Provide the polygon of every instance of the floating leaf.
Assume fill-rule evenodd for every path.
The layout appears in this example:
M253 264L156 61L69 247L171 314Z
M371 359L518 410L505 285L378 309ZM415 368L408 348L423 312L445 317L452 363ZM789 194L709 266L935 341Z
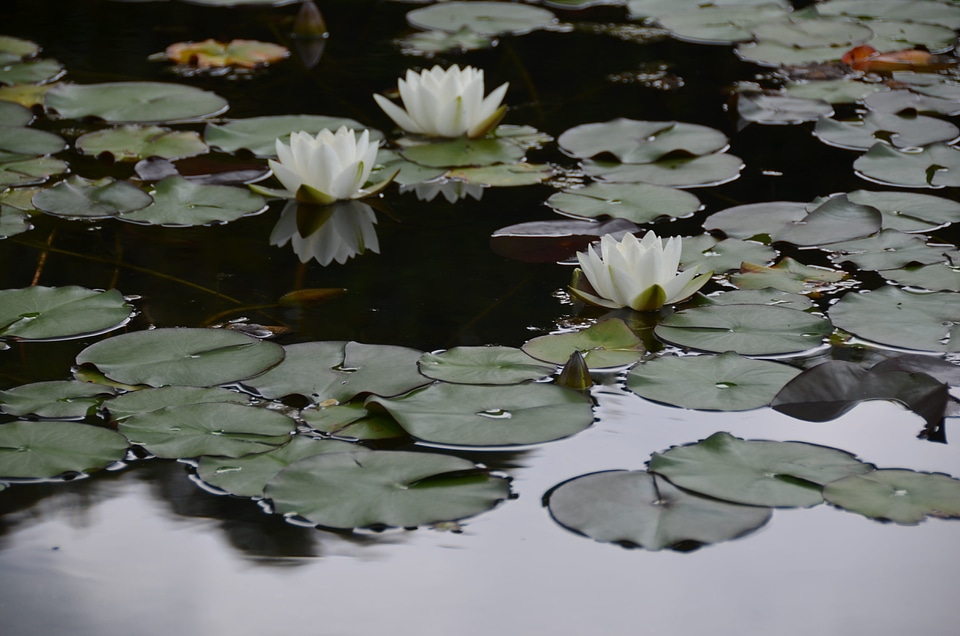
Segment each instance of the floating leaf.
M132 310L118 290L98 291L75 286L53 287L34 286L22 289L0 290L0 338L10 338L32 340L66 339L105 332L123 325L131 316Z
M338 438L344 438L362 440L391 439L407 436L405 431L388 415L378 412L371 412L356 402L342 405L327 406L317 409L303 409L300 418L311 428Z
M112 420L117 421L135 415L144 414L165 408L204 403L226 403L247 404L251 401L249 395L221 388L204 388L177 386L166 386L159 388L149 388L132 391L109 400L104 405L109 412Z
M202 69L226 67L253 68L264 66L280 61L289 56L289 50L285 47L276 44L251 40L236 39L229 42L221 42L211 39L198 42L179 42L168 46L164 53L167 59L175 63L195 66Z
M743 263L762 263L772 261L778 253L771 247L756 243L731 238L720 240L708 234L701 234L693 237L684 237L682 243L682 252L680 261L684 269L688 269L696 265L700 265L700 271L711 271L719 273L740 268Z
M217 115L227 110L228 104L221 96L186 85L155 82L114 82L84 85L62 83L48 91L45 101L47 107L56 111L62 118L75 119L91 116L111 122L138 122L142 123L192 120Z
M640 164L602 162L589 160L583 164L585 174L606 182L625 183L643 182L656 185L686 188L720 185L737 179L745 164L739 157L723 153L717 153L695 157L683 157L659 160L652 163Z
M631 19L654 17L682 10L698 10L705 6L750 5L778 5L787 10L791 9L791 4L786 0L710 0L709 4L701 0L629 0L627 4Z
M598 541L621 544L626 547L641 547L649 550L674 549L680 551L688 551L707 545L733 539L751 533L768 522L773 512L768 508L741 505L720 501L677 488L668 481L654 474L640 471L611 471L583 475L562 483L550 491L545 499L554 520L568 529Z
M868 41L873 37L873 32L869 26L857 21L845 19L832 19L819 17L815 19L790 19L773 21L757 25L752 34L759 40L773 40L784 46L796 48L837 47L845 47L849 48Z
M675 447L663 453L654 453L648 464L649 470L663 475L681 488L727 501L760 506L785 507L810 507L822 502L822 485L841 478L874 470L874 466L861 462L845 451L801 442L747 441L719 431L697 444Z
M784 257L780 262L771 267L744 262L741 266L740 272L730 277L731 282L742 289L759 289L772 288L795 294L806 293L820 293L822 289L849 277L846 272L805 265L789 257Z
M51 157L40 157L32 159L5 163L0 163L0 187L36 185L46 182L50 176L65 173L68 168L66 163L59 159Z
M485 386L436 383L398 398L388 399L373 397L367 400L367 406L376 405L387 410L410 435L426 442L464 446L500 446L542 443L573 435L589 427L593 421L592 400L580 393L554 385L539 383L502 386Z
M576 252L585 250L592 243L598 240L605 234L611 234L619 240L624 232L640 232L640 227L636 224L621 218L602 222L571 220L554 220L523 223L502 228L494 232L490 242L492 250L498 255L525 262L558 262L573 258Z
M275 343L257 340L231 330L192 328L169 328L123 334L96 343L81 351L77 358L77 364L92 364L111 379L131 385L146 384L152 386L172 385L206 387L247 379L277 365L284 357L284 349Z
M637 121L623 118L619 118L608 122L584 124L571 128L560 135L557 142L565 152L579 158L587 158L606 153L612 154L623 163L648 163L656 161L672 153L681 153L690 156L708 155L723 150L728 144L728 138L720 131L701 125L668 121Z
M960 518L960 481L943 474L918 472L900 469L881 469L862 475L851 476L828 483L824 489L824 497L828 503L873 519L892 522L903 525L917 525L929 516L939 518Z
M0 101L0 120L3 126L20 127L29 125L34 119L33 113L28 109L18 104L4 101Z
M958 253L954 246L940 246L928 245L924 237L886 229L873 236L857 240L831 244L828 249L839 253L832 259L839 263L851 262L857 265L860 269L872 271L902 268L911 264L930 264L946 262L946 252Z
M78 138L75 145L78 150L85 154L97 156L107 153L118 161L130 161L144 159L150 157L162 157L170 160L194 156L208 152L209 148L200 138L199 134L193 131L175 131L168 128L153 126L137 126L129 125L117 128L107 129L86 134Z
M634 366L627 377L627 387L641 397L683 408L724 411L741 411L759 408L768 405L784 385L800 373L799 369L775 362L745 358L730 351L717 356L661 356Z
M204 138L207 143L225 152L232 153L242 149L248 150L258 157L276 157L276 140L288 143L291 133L301 131L314 135L325 129L334 131L343 126L356 130L361 130L365 128L362 124L352 119L315 115L279 115L230 120L223 124L208 123L204 130ZM382 138L382 133L370 129L370 140Z
M495 187L505 187L531 185L542 182L550 178L555 172L549 164L537 164L517 163L515 164L502 164L483 167L469 168L452 168L448 174L449 178L458 180L471 184L476 184Z
M0 66L0 84L14 85L21 84L35 84L49 82L59 78L63 73L63 65L55 59L37 59Z
M944 3L925 0L831 0L816 8L821 15L839 15L862 19L901 20L941 25L954 29L960 28L960 8Z
M882 227L907 232L927 231L948 223L960 222L960 203L946 198L909 192L855 190L847 194L850 201L880 209L882 217Z
M874 291L862 293L847 293L828 312L836 326L863 338L883 344L914 350L949 352L960 352L960 295L943 292L919 294L888 286Z
M534 358L558 365L564 363L574 351L580 351L591 369L611 368L631 364L641 359L645 352L641 340L621 319L608 319L574 333L551 334L532 339L523 345L522 350Z
M893 148L886 144L878 143L854 162L854 169L859 176L878 183L901 186L938 188L946 186L953 187L960 185L960 151L953 147L940 143L928 145L919 151L906 152Z
M904 112L931 113L949 116L960 114L960 102L954 99L947 99L922 95L906 90L893 90L872 93L864 99L864 104L873 111L894 114Z
M685 41L707 44L727 44L753 39L752 31L757 25L786 18L789 15L785 9L772 3L755 5L703 6L696 10L680 11L657 15L657 20L663 28L668 29L673 37Z
M879 273L886 279L902 285L933 291L945 291L960 292L960 266L951 266L944 264L931 264L922 266L908 266L901 269L885 270Z
M797 124L809 121L814 121L832 115L834 111L830 103L822 100L801 98L783 95L769 95L758 93L739 93L737 104L739 116L746 121L755 123L780 125Z
M611 217L625 219L639 224L651 222L662 217L674 219L691 215L702 207L698 198L690 193L666 187L641 183L622 184L592 183L586 186L553 194L547 199L547 204L562 214L583 218Z
M653 331L658 337L673 344L711 352L734 351L742 355L774 355L805 351L817 347L832 330L830 322L820 316L781 306L749 305L717 305L683 310L666 317Z
M544 365L519 349L499 346L485 346L483 347L457 347L438 353L427 353L420 358L418 365L420 372L429 378L446 382L466 384L485 384L502 385L517 384L545 377L553 374L555 367Z
M68 381L49 381L23 385L0 392L0 412L15 416L23 416L32 415L44 418L82 418L97 408L106 397L115 393L111 388L84 382Z
M469 139L465 136L455 139L407 146L399 152L404 158L420 165L433 168L479 166L488 166L498 163L511 163L522 159L525 153L520 146L508 141L490 138Z
M0 35L0 64L8 64L26 58L36 56L40 51L40 46L31 41L6 35Z
M27 127L10 125L0 125L0 162L20 161L42 155L48 155L58 153L66 148L66 144L62 138L52 133ZM19 121L23 118L14 115L14 121ZM0 112L0 118L4 114Z
M73 422L33 422L20 421L0 425L0 476L11 478L53 478L65 473L96 471L124 458L128 444L123 436L113 431L100 427Z
M549 26L557 21L552 12L541 8L518 4L497 2L475 1L467 2L453 1L421 8L407 13L407 20L412 26L426 30L436 30L455 33L467 28L482 35L510 34L518 35Z
M797 294L789 293L773 288L763 288L759 289L744 289L723 291L704 298L712 304L724 305L735 304L754 304L782 306L800 310L805 310L813 307L813 302L809 297Z
M789 82L786 86L786 94L793 97L826 101L832 104L851 104L859 102L872 92L883 90L882 86L875 84L869 84L849 78L828 80L800 81Z
M25 232L29 230L33 227L29 220L31 216L27 213L7 205L0 205L0 239Z
M141 209L153 203L154 199L148 194L128 181L118 181L109 176L94 181L73 174L68 179L37 193L33 198L33 203L37 209L56 216L93 219L108 218Z
M244 188L230 186L198 184L178 176L166 178L155 184L150 191L153 201L151 205L130 213L124 213L120 218L129 221L171 226L188 226L230 222L245 216L259 213L266 209L266 203L263 197Z
M118 424L119 431L133 444L141 445L156 456L166 458L187 458L208 455L239 457L253 453L262 453L289 442L296 426L294 420L275 411L230 403L200 403L181 406L169 407L123 419Z
M937 118L922 116L907 117L895 114L867 113L861 120L851 121L839 121L828 118L822 118L817 122L814 133L820 140L829 145L852 150L867 150L879 141L886 141L898 148L917 148L937 142L950 142L960 136L960 129L949 122Z

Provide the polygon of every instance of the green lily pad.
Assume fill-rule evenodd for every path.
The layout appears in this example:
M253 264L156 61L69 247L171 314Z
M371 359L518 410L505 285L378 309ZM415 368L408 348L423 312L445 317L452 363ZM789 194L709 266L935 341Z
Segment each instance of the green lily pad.
M743 61L767 67L798 66L827 63L839 60L849 47L822 46L818 47L794 47L782 44L774 40L761 40L754 42L742 42L736 46L735 53L737 57ZM804 95L788 95L795 98L820 99L819 95L808 96Z
M946 352L960 352L960 295L946 292L926 293L912 293L898 288L887 286L876 290L862 293L848 293L829 309L830 318L837 327L868 340L883 344L914 350Z
M911 264L933 264L947 261L946 252L958 253L954 246L936 246L927 244L926 237L885 229L878 234L858 240L832 244L827 248L838 253L833 259L837 263L852 262L863 270L875 271L901 268Z
M46 93L45 103L47 107L54 110L63 118L76 119L87 117L96 117L112 123L145 123L195 120L223 113L228 107L226 100L216 94L183 84L152 82L114 82L84 85L61 83Z
M522 350L534 358L557 365L564 364L574 351L580 351L591 370L618 367L634 363L643 357L645 350L639 337L621 319L608 319L574 333L552 334L532 339L522 346Z
M211 455L235 458L254 453L262 453L289 442L296 427L295 420L271 410L230 403L200 403L166 408L125 418L118 423L118 430L132 443L142 446L154 455L164 458L186 458Z
M150 192L154 203L135 211L121 214L121 220L169 226L190 226L232 222L242 217L260 213L266 209L266 202L263 197L245 188L220 185L208 185L198 184L179 176L173 176L164 179L154 185Z
M60 77L64 70L61 63L53 59L34 59L0 66L0 84L12 85L25 84L38 84L52 81Z
M872 29L863 23L854 20L822 18L814 19L788 19L759 24L753 29L753 35L759 40L773 40L782 45L795 48L842 47L848 49L867 42L874 36Z
M797 124L809 121L814 121L832 115L834 110L831 104L822 100L801 98L785 95L768 95L760 93L740 93L737 102L738 113L744 121L766 124L780 125Z
M10 338L26 340L45 340L73 338L106 332L125 324L134 311L117 290L97 291L76 286L52 287L35 286L22 289L0 290L0 338Z
M459 32L465 27L481 35L511 34L518 35L544 28L556 23L557 19L552 12L541 8L512 3L477 1L466 2L452 1L416 9L407 13L407 20L412 26L425 30L436 30L451 33Z
M40 51L40 46L31 41L6 35L0 35L0 64L6 64L26 58L36 56Z
M0 412L15 416L23 416L32 415L44 418L81 418L98 408L105 398L115 393L111 388L84 382L68 381L49 381L23 385L0 392Z
M448 174L449 178L465 182L465 183L496 187L507 187L529 185L543 182L553 176L555 170L548 164L513 163L515 164L500 164L482 167L452 168Z
M22 126L0 125L0 162L20 161L42 155L49 155L57 153L65 149L67 145L62 138L52 133ZM19 121L20 117L13 120ZM0 116L4 115L0 111Z
M746 441L724 432L718 432L696 444L673 448L663 453L654 453L648 463L649 470L661 474L681 488L727 501L752 505L778 507L810 507L822 502L822 486L837 479L874 470L874 466L861 462L853 455L837 449L800 442Z
M627 3L630 19L653 17L682 10L698 10L704 6L749 5L766 5L771 4L778 5L787 10L791 8L789 0L711 0L705 4L704 0L629 0Z
M33 198L33 203L36 208L49 214L71 218L99 219L112 217L144 208L155 201L150 195L128 181L118 181L109 176L98 180L90 180L73 174L68 179L37 193Z
M789 257L785 257L778 263L772 267L743 262L739 272L730 277L730 281L741 289L759 289L772 288L795 294L808 293L819 293L850 276L846 272L819 267L805 265Z
M879 209L882 216L882 227L907 232L919 232L931 230L944 224L960 222L960 203L946 198L923 194L907 192L858 190L848 193L848 199L854 202Z
M688 551L707 545L741 537L754 531L768 522L773 512L768 508L739 505L701 496L678 488L662 477L644 471L610 471L583 475L562 483L550 491L545 499L551 515L555 521L566 528L595 540L651 550L671 549Z
M852 79L844 78L844 79L801 81L789 82L785 88L787 95L794 97L806 99L823 100L832 104L851 104L859 102L868 95L879 90L883 90L883 85L870 84Z
M65 473L96 471L125 458L128 442L122 435L105 428L73 422L36 422L18 421L0 425L0 476L12 478L53 478Z
M284 357L284 348L274 343L257 340L232 330L192 328L167 328L124 334L103 340L84 349L77 357L77 364L93 364L110 379L132 385L144 384L157 387L167 385L207 387L248 379L278 364Z
M102 130L80 136L75 143L77 149L84 154L98 156L107 153L118 161L134 161L152 157L162 157L171 160L195 156L210 151L197 132L191 131L175 131L165 127L128 125L122 127Z
M822 15L839 15L862 19L900 20L942 25L955 30L960 28L960 8L949 4L930 0L832 0L817 5L817 11Z
M490 138L469 139L465 136L456 139L406 146L399 151L402 157L419 165L431 168L478 166L488 166L499 163L511 163L521 160L524 155L523 148L509 141Z
M52 157L39 157L20 161L0 163L0 187L36 185L46 182L50 176L64 173L69 169L65 161Z
M931 113L949 116L960 114L960 103L955 99L948 99L918 94L909 90L892 90L872 93L864 99L864 104L873 111L892 114L904 112Z
M33 113L28 109L18 104L4 101L0 101L0 122L3 122L2 126L17 127L28 126L34 119Z
M739 270L743 263L763 263L771 261L777 257L777 251L768 246L753 242L730 238L720 240L708 234L701 234L693 237L684 237L682 243L682 250L680 262L684 269L688 269L696 265L700 265L700 271L712 271L716 274L731 270Z
M375 405L386 409L411 436L427 442L463 446L500 446L542 443L570 436L588 428L593 422L592 401L581 393L550 384L538 383L502 386L485 386L436 383L398 398L389 399L374 397L368 399L366 406Z
M774 288L728 290L706 297L710 303L719 305L738 304L753 304L782 306L800 310L810 309L814 306L813 301L807 296L787 292Z
M555 366L546 366L519 349L499 346L483 346L481 347L458 347L438 353L427 353L420 358L418 365L420 372L429 378L446 382L465 384L481 384L504 385L517 384L545 377L554 374Z
M409 527L444 521L454 521L486 511L511 494L508 479L489 475L467 460L454 456L400 451L370 451L350 453L326 453L297 461L281 472L265 486L264 496L271 501L276 512L284 515L301 517L318 526L341 529L388 526Z
M708 5L696 10L679 11L658 15L657 20L662 27L670 31L671 35L680 40L704 44L728 44L753 39L753 31L758 25L787 18L789 14L785 9L773 3L768 4L713 6Z
M821 118L817 123L813 134L828 145L853 150L867 150L879 141L886 141L897 148L917 148L937 142L949 142L960 136L960 129L949 122L936 118L924 116L907 117L894 114L874 113L868 113L859 121L839 121L829 118Z
M547 205L563 214L578 218L595 218L608 217L624 219L640 224L654 221L663 217L674 219L691 215L703 207L695 194L667 187L641 183L620 184L606 183L592 183L586 186L553 194L547 199Z
M880 272L883 277L898 284L933 291L943 291L960 292L960 266L952 266L944 264L930 264L921 266L909 266L899 269L885 270Z
M328 406L316 409L305 409L301 411L300 417L307 425L316 430L340 439L363 440L393 439L407 436L406 432L390 417L383 413L370 411L357 402L342 405Z
M677 345L705 351L718 352L734 351L742 355L771 355L801 352L817 347L833 331L829 321L817 315L781 306L747 305L716 305L683 310L667 317L655 328L654 333L663 340Z
M303 343L285 346L286 358L280 365L266 373L244 383L265 397L275 399L299 393L317 403L333 400L344 403L363 393L392 396L401 394L428 383L429 379L419 373L417 363L423 352L405 347L382 345L369 345L353 342L347 343L334 341Z
M647 399L689 409L725 411L743 411L767 406L785 384L800 374L800 370L781 363L744 358L730 351L717 356L704 355L679 357L673 356L661 356L634 366L627 377L627 387L633 392Z
M33 227L30 221L30 215L26 212L7 205L0 205L0 239L5 238L28 231Z
M879 51L892 51L917 48L921 46L932 52L942 53L950 50L953 46L956 35L953 29L944 25L912 22L901 20L882 19L870 21L869 26L874 32L874 38L869 44Z
M624 163L651 163L673 153L680 153L690 156L708 155L723 150L728 144L728 138L720 131L701 125L669 121L641 121L620 118L606 122L578 125L562 133L557 142L563 150L574 157L587 158L606 153L611 154Z
M226 458L205 456L200 459L197 470L198 476L207 483L235 495L245 497L259 497L263 495L264 487L281 471L296 461L321 454L341 452L364 452L364 448L348 442L333 440L318 440L303 436L295 436L289 443L272 451L236 458Z
M208 123L203 131L206 143L228 153L232 153L242 149L248 150L258 157L276 158L276 139L289 143L290 135L294 132L302 131L314 135L325 129L334 131L343 126L356 130L367 128L353 119L316 115L281 115L277 116L265 116L231 120L224 123ZM370 129L370 140L382 138L382 133Z
M624 183L642 182L657 185L683 188L702 187L718 185L732 181L739 177L745 163L738 157L723 153L718 153L703 156L663 159L652 163L640 164L618 163L587 160L583 162L584 173L605 182Z
M851 476L828 483L824 489L824 497L828 503L873 519L892 522L903 525L917 525L928 517L943 518L960 518L960 481L944 474L918 472L900 469L881 469L862 475Z
M131 416L152 412L163 408L203 403L225 403L248 404L250 400L250 395L221 388L204 388L177 386L166 386L159 388L148 388L129 392L111 399L104 404L115 422Z
M886 144L878 143L853 163L855 172L863 178L879 183L898 186L939 188L947 186L954 187L960 185L960 151L953 147L940 143L928 145L919 151L904 152L891 147Z

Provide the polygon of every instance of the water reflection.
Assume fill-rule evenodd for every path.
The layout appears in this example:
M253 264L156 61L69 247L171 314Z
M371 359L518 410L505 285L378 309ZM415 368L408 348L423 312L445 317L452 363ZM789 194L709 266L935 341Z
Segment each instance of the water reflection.
M377 221L374 210L363 202L353 200L337 202L326 206L316 206L290 201L286 204L270 237L270 245L282 247L289 242L301 262L306 263L312 259L325 266L334 261L340 264L368 250L378 254L380 249L375 227Z
M400 185L400 193L414 192L419 201L429 202L434 200L438 195L442 195L447 202L451 204L463 199L470 197L478 201L483 197L483 186L456 180L449 180L440 182L426 182L409 185Z

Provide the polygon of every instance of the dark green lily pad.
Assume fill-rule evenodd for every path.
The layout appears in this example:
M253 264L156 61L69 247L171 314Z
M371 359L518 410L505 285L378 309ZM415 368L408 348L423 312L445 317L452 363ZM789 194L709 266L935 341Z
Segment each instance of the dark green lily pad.
M465 136L456 139L406 146L400 150L400 154L406 159L422 166L433 168L477 166L488 166L499 163L511 163L521 160L524 155L523 148L509 141L490 138L469 139Z
M429 379L419 373L416 363L424 352L404 347L332 341L303 343L285 346L286 358L281 364L262 375L244 383L266 397L273 399L295 394L302 395L317 403L333 400L344 403L365 392L392 397L428 383Z
M960 352L960 296L947 292L925 293L913 293L894 287L888 286L864 293L847 293L829 311L830 318L836 326L865 339L883 344L914 350L945 352Z
M941 53L947 52L953 47L956 35L952 28L939 24L921 23L903 20L885 19L879 20L871 20L869 26L874 32L874 39L868 43L879 51L893 51L917 48L921 46L932 52Z
M216 115L226 111L228 107L226 100L216 94L183 84L152 82L113 82L87 85L61 83L46 93L45 103L47 107L56 111L61 117L72 119L95 117L111 122L147 123L195 120Z
M672 36L680 40L705 44L728 44L753 39L753 31L758 25L787 18L789 14L784 8L771 3L767 4L748 5L706 6L696 10L680 11L658 15L657 20L662 27L670 31Z
M857 265L860 269L872 271L902 268L911 264L931 264L947 262L946 252L958 253L953 245L927 245L926 237L885 229L878 234L858 240L832 244L827 248L838 253L833 259L837 263L851 262Z
M122 127L102 130L83 135L76 140L76 149L85 154L97 156L107 153L118 161L134 161L152 157L162 157L171 160L195 156L210 151L197 132L191 131L175 131L171 129L157 126L140 126L128 125Z
M90 472L104 468L124 458L129 443L122 435L104 428L73 422L35 422L19 421L0 425L0 476L12 478L53 478L65 473Z
M118 181L109 176L98 180L90 180L73 174L68 179L37 193L33 198L33 203L36 208L49 214L71 218L99 219L112 217L146 207L155 201L150 195L128 181Z
M800 374L800 370L781 363L745 358L730 351L717 356L705 355L680 357L672 356L661 356L634 366L627 377L627 387L633 392L647 399L689 409L725 411L743 411L767 406L785 384Z
M484 346L482 347L458 347L438 353L427 353L420 358L418 365L420 372L429 378L446 382L465 384L481 384L504 385L517 384L545 377L553 374L556 366L548 366L533 358L520 349L498 346Z
M868 42L874 35L870 27L856 20L823 18L811 19L796 19L792 18L759 24L753 29L753 35L759 40L773 40L784 46L796 48L842 47L847 49Z
M682 10L697 10L706 5L718 6L737 5L766 5L771 4L778 5L788 11L792 6L788 0L710 0L709 4L701 0L629 0L627 3L630 19L653 17Z
M861 101L869 94L883 89L882 85L870 84L852 79L844 78L844 79L800 81L790 82L785 86L786 94L793 97L826 101L832 104L852 104Z
M294 420L275 411L230 403L201 403L166 408L125 418L119 422L118 429L133 444L141 445L156 456L164 458L186 458L211 455L235 458L254 453L262 453L289 442L296 427Z
M809 121L814 121L832 115L834 110L831 104L822 100L801 98L785 95L768 95L760 93L740 93L737 102L738 113L745 121L765 124L782 125L797 124Z
M900 20L943 25L955 30L960 28L960 8L949 4L930 0L833 0L818 4L817 11L822 15L839 15L862 19Z
M954 99L948 99L918 94L909 90L892 90L872 93L864 99L864 104L873 111L892 114L904 112L913 113L931 113L949 116L960 114L960 102Z
M805 351L817 347L832 330L830 322L822 317L787 307L756 305L716 305L683 310L667 317L655 328L654 333L663 340L681 346L712 352L734 351L743 355L774 355Z
M663 475L681 488L727 501L752 505L778 507L810 507L822 502L822 486L837 479L874 470L874 466L862 462L851 454L837 449L800 442L746 441L724 432L718 432L696 444L672 448L664 453L654 453L647 465L649 470Z
M618 367L634 363L643 357L645 350L639 337L621 319L608 319L574 333L552 334L532 339L522 346L522 350L534 358L558 365L565 363L574 351L580 351L591 370Z
M720 240L708 234L702 234L692 237L684 237L682 243L681 264L685 270L700 264L700 271L712 271L717 274L731 270L739 270L743 262L752 263L768 263L777 257L777 251L768 246L753 242L730 238Z
M40 46L31 41L6 35L0 35L0 64L7 64L27 58L36 56L41 51Z
M113 398L104 404L115 422L131 416L152 412L163 408L203 403L224 403L249 404L251 397L246 394L221 388L204 388L177 386L167 386L159 388L148 388L129 392Z
M4 101L0 101L0 120L3 126L20 127L29 125L34 119L33 113L28 109L18 104Z
M376 405L387 410L410 435L426 442L464 446L498 446L536 444L571 436L589 427L593 422L592 401L581 393L550 384L538 383L502 386L485 386L436 383L398 398L390 399L375 397L367 399L367 406Z
M794 294L809 293L819 293L850 276L846 272L821 267L807 266L789 257L783 257L779 263L770 267L744 262L739 272L729 278L732 283L742 289L757 289L772 288Z
M894 114L868 113L861 120L849 121L839 121L829 118L822 118L817 122L814 133L824 143L837 147L854 150L867 150L876 143L886 141L898 148L917 148L937 142L950 142L960 136L960 129L949 122L934 117L920 116L908 117Z
M733 181L739 177L745 163L738 157L723 153L717 153L701 156L666 159L644 164L617 163L588 160L582 162L585 174L606 182L625 183L639 182L665 186L685 188L713 186Z
M425 30L436 30L454 33L461 31L464 27L483 35L509 34L518 35L550 26L557 21L553 13L545 9L514 3L475 1L468 2L452 1L416 9L407 13L407 20L412 26Z
M0 205L0 239L5 238L28 231L33 227L29 220L30 216L27 212L5 205Z
M496 187L506 187L531 185L542 182L553 176L555 170L548 164L513 163L515 164L502 164L480 167L452 168L448 174L449 178L471 184Z
M453 521L478 514L491 508L510 495L509 480L486 473L467 460L454 456L400 451L371 451L352 453L325 453L293 463L267 484L263 495L271 500L277 513L303 518L318 526L343 529L376 526L410 527L444 521Z
M305 409L301 411L300 417L307 425L316 430L340 439L363 440L392 439L406 436L406 432L389 416L380 412L372 412L357 402L347 404L322 407L317 409Z
M767 39L754 42L742 42L735 48L735 53L738 58L744 61L767 67L798 66L827 63L837 60L847 51L847 47L822 46L818 47L794 47L772 40ZM820 95L790 95L790 97L813 99L820 99Z
M917 525L928 517L943 518L960 518L960 481L944 474L918 472L900 469L881 469L862 475L850 476L827 484L824 489L824 497L828 503L873 519L892 522L903 525Z
M396 183L402 186L419 184L424 182L437 180L447 174L447 168L432 168L408 161L392 150L382 149L378 151L377 160L378 164L371 173L370 181L378 182L399 170L394 179Z
M164 179L154 185L150 192L154 203L135 211L122 214L121 219L128 221L170 226L189 226L231 222L242 217L259 213L266 209L266 202L263 197L245 188L221 185L206 185L198 184L179 176L173 176Z
M67 163L54 157L38 157L31 159L4 163L0 163L0 187L36 185L46 182L50 176L65 173L68 169Z
M84 382L68 381L49 381L23 385L0 392L0 412L15 416L24 416L31 415L44 418L81 418L96 410L106 397L115 393L111 388Z
M63 65L55 59L36 59L0 66L0 84L12 85L25 84L38 84L53 81L63 74Z
M60 137L52 133L22 126L7 125L0 119L0 137L0 162L20 161L38 156L54 154L66 149L66 142ZM14 121L20 121L20 118L15 115ZM0 118L4 114L0 112Z
M206 143L228 153L232 153L242 149L248 150L258 157L271 158L276 157L276 139L288 144L291 133L301 131L314 135L325 129L334 131L343 126L356 130L367 128L353 119L316 115L279 115L230 120L225 123L208 123L203 131ZM370 130L370 139L382 139L382 132Z
M871 206L880 210L882 217L882 227L907 232L918 232L927 231L946 224L960 222L960 203L946 198L910 192L857 190L847 194L850 201L860 204Z
M52 287L35 286L22 289L0 290L0 338L10 338L26 340L44 340L72 338L105 332L123 325L134 311L117 290L97 291L76 286Z
M908 266L901 269L885 270L880 273L883 277L898 284L933 291L943 291L960 292L960 266L952 266L945 264L931 264L920 266Z
M754 304L782 306L800 310L810 309L814 306L813 301L807 296L785 292L774 288L763 288L759 289L741 289L724 291L705 297L710 303L719 305L738 304Z
M565 215L580 218L595 218L608 217L624 219L640 224L651 222L663 217L674 219L691 215L702 207L698 197L687 192L667 187L641 183L618 184L608 183L592 183L586 186L553 194L547 199L547 205Z
M77 364L93 364L110 379L132 385L144 384L157 387L167 385L207 387L248 379L278 364L284 357L284 349L277 344L252 338L232 330L192 328L168 328L123 334L96 343L81 351L77 358Z
M768 522L773 512L768 508L739 505L701 496L678 488L660 476L642 471L610 471L583 475L562 483L548 493L546 500L551 516L564 527L598 541L651 550L671 549L687 551L711 544L738 538L754 531Z
M611 154L624 163L648 163L656 161L671 153L683 153L689 156L707 155L723 150L728 144L728 138L720 131L701 125L669 121L641 121L620 118L606 122L578 125L562 133L557 142L563 150L574 157L587 158L606 153Z
M919 151L904 152L879 142L853 163L857 175L878 183L898 186L939 188L960 186L960 152L955 147L940 143L928 145Z
M348 442L333 440L318 440L303 436L295 436L285 445L267 452L236 458L226 458L205 456L200 459L197 470L198 476L207 483L235 495L245 497L259 497L263 495L264 488L279 472L295 462L305 458L327 453L340 452L364 452L364 448Z

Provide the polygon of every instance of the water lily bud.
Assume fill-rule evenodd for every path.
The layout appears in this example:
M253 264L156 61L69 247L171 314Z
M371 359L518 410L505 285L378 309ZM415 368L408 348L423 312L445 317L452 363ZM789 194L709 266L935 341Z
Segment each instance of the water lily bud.
M570 356L568 360L563 367L557 381L558 385L579 391L584 391L593 385L588 366L582 354L579 350L575 350Z

